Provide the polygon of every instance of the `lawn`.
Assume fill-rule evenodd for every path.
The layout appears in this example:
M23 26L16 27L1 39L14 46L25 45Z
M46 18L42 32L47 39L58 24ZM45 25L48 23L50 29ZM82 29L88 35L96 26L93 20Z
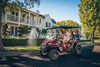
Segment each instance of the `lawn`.
M18 51L16 52L25 51L39 51L40 50L40 46L35 46L29 47L25 47L21 46L23 47L5 47L6 50L11 51ZM87 44L87 45L90 44L91 44L91 40L81 40L79 41ZM100 40L95 40L95 44L99 44L100 46Z
M81 40L78 42L90 42L92 40Z
M40 50L40 47L38 46L34 47L5 47L6 50L11 51L18 51L16 52L25 51L36 51Z

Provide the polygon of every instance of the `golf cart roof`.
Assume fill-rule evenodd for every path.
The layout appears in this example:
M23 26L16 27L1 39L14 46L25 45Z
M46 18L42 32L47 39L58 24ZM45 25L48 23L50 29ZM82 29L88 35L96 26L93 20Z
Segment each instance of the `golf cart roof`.
M61 28L65 29L76 28L82 28L79 26L57 26L55 27L49 28L47 29L52 29Z

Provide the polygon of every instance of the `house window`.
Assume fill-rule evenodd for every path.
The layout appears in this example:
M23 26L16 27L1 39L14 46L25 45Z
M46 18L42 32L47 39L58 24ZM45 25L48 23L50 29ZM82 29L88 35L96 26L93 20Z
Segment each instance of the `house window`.
M18 32L18 27L15 27L15 36L17 36Z
M49 27L51 27L51 23L49 23Z
M16 16L18 16L18 12L16 12Z
M24 15L23 13L22 18L25 18L25 14Z
M46 27L48 27L48 22L46 22Z
M41 25L41 18L39 22L40 22Z
M12 25L11 30L11 35L14 35L14 27Z
M46 22L46 27L51 27L51 23Z
M13 15L15 15L15 12L13 11L10 13Z
M27 16L27 25L29 22L29 16Z

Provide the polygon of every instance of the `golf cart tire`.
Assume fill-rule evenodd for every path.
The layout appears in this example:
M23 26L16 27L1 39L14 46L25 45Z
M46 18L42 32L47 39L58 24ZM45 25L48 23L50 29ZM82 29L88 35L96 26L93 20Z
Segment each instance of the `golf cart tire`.
M77 46L76 47L74 53L75 51L75 55L80 56L81 52L81 46L79 45Z
M59 59L60 55L59 51L54 49L53 49L49 51L48 56L50 59L50 60L55 61Z
M47 53L44 53L43 50L40 50L40 55L44 57L48 56L47 55Z

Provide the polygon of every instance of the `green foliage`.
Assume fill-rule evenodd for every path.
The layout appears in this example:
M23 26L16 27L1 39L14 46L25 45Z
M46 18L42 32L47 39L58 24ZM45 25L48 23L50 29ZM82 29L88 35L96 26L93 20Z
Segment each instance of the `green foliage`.
M90 42L92 40L81 40L78 42Z
M47 32L47 30L46 29L42 29L42 34L46 34Z
M36 46L40 46L41 45L43 40L46 40L43 38L36 38Z
M21 39L9 38L4 38L2 39L4 46L27 46L28 42L27 44L28 40L29 39Z
M78 26L80 25L72 20L68 20L64 21L65 20L57 22L56 21L56 26Z
M3 31L2 32L4 33L2 33L4 37L5 37L10 34L10 32L8 28L8 26L9 25L5 24L3 26Z
M85 34L87 32L91 32L94 39L94 34L97 28L100 23L100 18L99 20L100 16L100 4L99 6L100 0L81 0L79 6L79 10L80 22L81 22L84 29Z
M29 39L23 38L4 38L2 39L4 46L28 46L28 43ZM35 45L36 46L40 46L41 45L43 40L46 40L43 38L36 38L36 40L35 38L36 42L35 44L33 40L32 43L33 41L33 47Z
M3 0L0 2L0 6L2 6L0 8L3 8L2 10L4 11L5 10L9 10L14 9L18 7L20 8L24 8L28 9L29 7L29 9L34 7L35 4L40 5L40 0L22 0L24 1L18 0Z
M31 27L25 26L20 26L18 32L19 32L19 36L23 36L21 35L26 34L30 33Z
M31 52L35 51L39 51L40 49L40 47L35 47L37 46L33 47L14 47L6 48L6 50L11 51L21 52L23 51L27 52L25 51L33 51Z
M57 22L56 21L56 26L80 26L80 25L72 20L68 20L64 21L65 20ZM75 31L79 31L78 27L77 29L72 29L72 31L77 32Z

